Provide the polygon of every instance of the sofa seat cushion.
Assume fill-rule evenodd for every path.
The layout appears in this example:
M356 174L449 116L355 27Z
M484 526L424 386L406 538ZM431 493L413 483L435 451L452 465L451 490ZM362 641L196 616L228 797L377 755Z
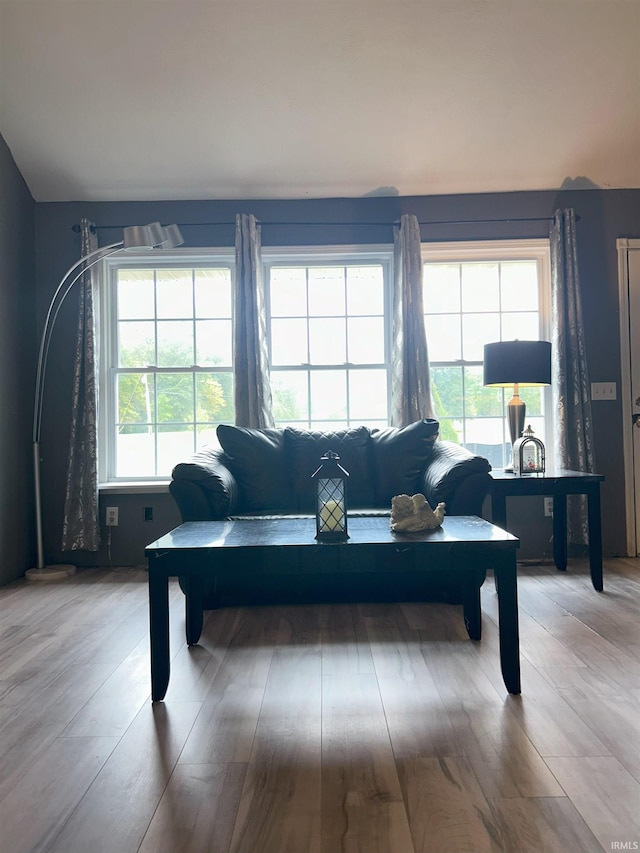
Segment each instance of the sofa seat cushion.
M292 508L290 484L288 478L288 465L285 458L283 429L255 429L224 424L220 424L217 429L218 440L228 458L228 465L237 482L240 493L239 504L243 511L285 511Z
M375 503L371 465L371 436L368 427L362 427L325 432L305 430L289 427L284 429L285 453L291 472L291 479L297 510L314 514L316 489L312 476L321 463L321 457L328 451L334 451L340 458L340 464L348 473L346 489L347 510L357 507L370 506Z
M423 419L402 428L388 428L373 431L371 436L375 497L376 505L390 505L392 496L402 494L413 495L421 490L421 477L433 452L433 448L439 432L439 421L432 419Z

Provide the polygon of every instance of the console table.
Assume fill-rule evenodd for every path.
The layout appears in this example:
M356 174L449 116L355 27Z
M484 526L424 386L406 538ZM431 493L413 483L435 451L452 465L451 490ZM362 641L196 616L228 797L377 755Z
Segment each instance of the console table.
M580 472L564 469L556 469L542 473L519 475L495 469L490 473L493 480L491 488L492 522L500 527L507 529L506 497L541 495L553 497L553 552L554 562L558 570L565 571L567 564L567 495L586 495L588 507L588 528L590 573L593 586L597 591L603 591L602 546L600 493L600 484L604 479L603 475Z
M285 516L184 523L148 546L145 551L148 560L149 588L152 701L163 700L168 686L170 671L168 581L170 576L180 576L184 585L186 604L186 637L188 646L198 643L203 624L202 581L205 576L216 575L219 570L218 557L223 550L233 549L239 560L250 560L255 570L260 570L265 549L280 549L283 571L293 573L343 573L362 570L363 564L384 564L390 555L389 549L401 551L406 569L423 572L449 572L461 578L463 591L463 614L470 639L479 640L481 635L480 589L488 569L493 569L498 583L499 643L502 675L509 694L520 694L520 675L516 567L516 552L520 540L503 530L475 516L450 516L440 528L409 534L391 533L388 517L349 518L349 540L342 542L321 543L315 540L316 526L314 518L289 518Z

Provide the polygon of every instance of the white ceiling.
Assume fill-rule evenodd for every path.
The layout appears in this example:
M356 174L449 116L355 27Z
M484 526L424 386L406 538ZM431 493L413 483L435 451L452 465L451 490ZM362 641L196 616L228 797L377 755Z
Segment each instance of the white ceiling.
M0 130L36 201L328 197L391 193L403 195L553 189L569 178L605 188L640 188L640 0L279 0L0 0Z

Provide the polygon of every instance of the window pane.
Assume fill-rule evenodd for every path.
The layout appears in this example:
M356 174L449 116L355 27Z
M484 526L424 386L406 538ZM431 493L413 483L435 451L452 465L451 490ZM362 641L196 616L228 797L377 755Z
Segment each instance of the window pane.
M424 303L425 311L429 313L448 313L460 311L460 266L456 264L425 264L423 270L424 292Z
M232 312L231 279L229 268L194 270L195 302L195 315L200 318L211 318L220 317L231 318Z
M463 427L463 420L456 418L439 417L439 435L442 440L448 440L453 441L459 444L464 444Z
M529 424L530 420L537 416L542 416L544 409L544 389L533 387L519 387L519 394L526 406L526 413L525 417L526 421L525 427ZM535 430L536 428L532 419L531 424ZM539 436L542 437L542 432Z
M193 316L193 298L192 269L182 270L157 270L156 278L157 318L185 318Z
M501 267L501 298L503 311L538 311L538 280L537 265L535 261L517 261L515 262L502 262Z
M463 413L463 388L462 379L463 375L461 367L432 367L431 374L432 395L438 419L445 417L461 417Z
M176 424L180 423L193 422L194 418L194 388L193 375L189 373L169 373L156 375L157 391L157 423L171 423Z
M436 315L432 316L426 315L425 322L429 357L431 361L454 361L462 358L462 347L460 323L460 315Z
M307 335L307 321L303 319L286 319L278 320L274 319L271 323L271 365L290 365L307 364L309 361Z
M349 370L349 414L351 422L356 421L360 424L364 424L369 421L387 419L387 376L386 370Z
M346 313L345 296L345 279L343 267L310 267L309 272L309 316L343 315Z
M153 374L143 373L127 373L117 376L117 418L120 425L120 431L124 433L133 432L127 425L136 424L151 424L154 419L155 403Z
M270 309L271 317L280 317L307 316L306 268L287 268L273 267L270 271L269 283Z
M484 353L484 343L500 340L500 318L498 314L464 314L463 319L463 353L465 361L483 361Z
M271 384L273 403L273 412L275 421L279 424L294 424L300 421L307 425L309 418L308 380L308 371L278 371L271 374Z
M232 326L230 320L204 320L196 322L196 364L200 366L220 365L231 366L232 362Z
M384 284L382 266L347 267L347 311L349 315L370 315L375 314L382 315L384 311Z
M346 360L346 336L345 319L341 318L337 319L309 319L309 343L310 363L318 365L327 364L344 364Z
M464 263L462 267L462 308L463 312L484 311L497 311L500 307L500 299L498 265L494 263Z
M158 335L158 367L191 367L194 363L194 358L193 323L181 321L161 321L157 323Z
M347 420L347 398L346 371L328 370L330 371L319 371L311 373L311 421L320 421Z
M157 437L157 449L158 453L157 476L169 478L177 460L187 459L193 453L194 443L194 430L192 424L178 429L174 427L166 431L159 431Z
M501 416L503 411L503 400L502 389L483 386L483 367L466 367L464 371L464 400L466 417L479 416L485 417L494 415Z
M384 364L384 318L361 317L347 319L348 341L348 359L349 363L370 364Z
M233 390L233 378L231 372L227 373L197 373L195 377L196 397L196 421L201 424L207 422L216 424L233 422L234 405Z
M118 271L117 301L118 305L118 316L122 319L139 319L154 318L155 311L154 270L136 270L124 268Z
M153 432L146 430L138 433L118 433L116 440L116 477L139 477L156 476L155 453L155 436Z
M155 324L151 322L120 322L118 326L118 346L119 354L118 365L122 367L147 367L155 364Z
M539 340L539 319L537 314L531 313L506 313L502 315L502 340Z

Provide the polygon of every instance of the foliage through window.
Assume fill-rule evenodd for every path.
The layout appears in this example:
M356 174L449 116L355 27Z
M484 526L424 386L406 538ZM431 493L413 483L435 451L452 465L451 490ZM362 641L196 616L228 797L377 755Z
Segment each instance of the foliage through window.
M168 477L177 459L186 457L198 447L214 440L217 423L233 421L231 265L148 265L139 261L111 264L107 311L113 322L106 324L108 373L102 373L109 392L101 398L107 411L101 421L108 470L101 471L101 479Z
M388 250L385 258L353 258L342 260L323 259L314 265L289 259L285 262L267 261L270 352L270 370L274 415L277 425L295 425L317 429L332 429L356 425L383 426L387 424L389 367L388 360L389 322L387 309L390 256Z
M106 280L101 290L103 312L100 395L100 481L167 479L174 465L205 444L217 444L216 425L234 422L232 355L233 281L233 250L178 250L170 257L148 254L105 261ZM329 429L361 424L382 428L387 424L390 393L391 295L392 247L327 249L263 250L273 411L276 424ZM425 319L435 408L443 436L487 456L496 468L505 464L509 450L504 407L511 394L482 386L483 345L499 339L548 339L549 291L549 259L548 240L423 245ZM543 390L523 389L528 422L548 444L550 420Z
M483 386L483 348L485 343L502 340L531 340L548 339L549 257L548 240L491 243L426 245L423 250L425 323L428 344L434 405L440 423L441 437L455 441L489 458L494 467L504 467L509 457L510 445L505 416L505 404L512 396L512 392ZM545 389L522 388L521 395L527 407L526 423L531 425L538 437L546 441L549 418L545 408Z

